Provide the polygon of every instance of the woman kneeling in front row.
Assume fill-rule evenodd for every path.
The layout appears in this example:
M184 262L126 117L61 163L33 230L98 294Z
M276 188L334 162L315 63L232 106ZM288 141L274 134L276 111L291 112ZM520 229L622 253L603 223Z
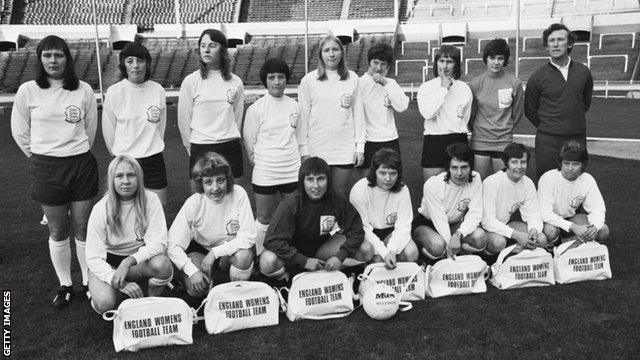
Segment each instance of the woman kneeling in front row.
M168 257L164 254L167 241L166 223L161 202L156 194L143 188L143 172L137 161L129 156L122 155L114 158L108 168L107 194L93 207L88 223L86 252L89 271L89 290L92 295L91 302L94 309L99 313L114 309L124 297L139 298L144 296L144 288L148 288L148 296L159 296L172 278L173 270Z

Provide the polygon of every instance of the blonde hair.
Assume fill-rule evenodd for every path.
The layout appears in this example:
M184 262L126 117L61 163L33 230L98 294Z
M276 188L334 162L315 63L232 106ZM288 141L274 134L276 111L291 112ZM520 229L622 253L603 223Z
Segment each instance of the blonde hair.
M319 59L317 72L318 76L317 80L323 81L327 79L325 66L324 62L322 58L322 49L325 43L332 41L337 44L341 51L341 58L338 64L337 72L338 72L341 81L349 78L349 72L346 66L345 57L346 55L344 46L340 40L335 36L330 34L325 36L320 40L318 54Z
M140 231L141 235L145 233L148 226L148 221L146 213L146 197L144 187L144 175L141 167L134 158L124 155L119 155L114 158L109 165L107 176L107 199L106 203L107 225L108 229L116 235L121 235L122 231L120 218L122 203L120 196L117 192L114 185L114 181L116 169L120 163L127 163L132 167L136 175L137 181L137 188L133 200L135 216L135 229Z

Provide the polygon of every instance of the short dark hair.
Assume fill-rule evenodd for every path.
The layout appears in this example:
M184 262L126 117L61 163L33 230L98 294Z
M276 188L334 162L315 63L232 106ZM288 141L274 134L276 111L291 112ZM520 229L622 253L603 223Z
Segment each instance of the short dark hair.
M527 160L530 160L530 153L523 144L513 142L507 145L504 149L502 153L502 159L504 163L505 167L508 167L508 163L510 159L514 158L519 159L523 157L526 153Z
M393 50L389 44L382 42L384 43L377 43L371 46L367 54L367 62L370 63L374 59L380 60L385 62L390 65L393 61Z
M398 152L391 148L381 148L373 154L371 161L371 165L366 176L368 182L368 186L372 187L376 187L377 178L376 171L381 167L385 167L393 169L398 172L397 180L390 190L392 192L399 192L404 185L402 177L402 164Z
M588 158L589 158L586 146L579 142L574 140L569 140L564 143L559 152L557 156L558 170L561 170L562 161L577 161L582 163L582 171L584 171L588 163Z
M547 28L543 31L542 39L544 48L548 46L548 38L551 33L558 30L566 30L568 34L568 44L569 46L567 50L568 55L572 51L572 46L575 42L577 40L577 36L569 30L569 29L566 25L559 23L553 23Z
M441 57L449 57L454 60L455 63L453 73L455 79L459 79L461 75L461 55L459 49L454 46L450 45L442 45L437 51L434 59L433 70L435 77L439 77L437 63Z
M474 163L474 156L473 152L469 146L464 143L460 142L448 145L445 150L446 163L447 163L446 170L445 168L446 173L444 181L449 181L451 177L450 171L451 161L454 159L468 163L471 169L473 169ZM471 170L469 174L468 182L472 182L474 176Z
M227 182L227 193L229 193L233 190L234 180L231 168L227 160L221 155L215 152L210 151L199 156L191 170L192 186L197 193L203 193L204 191L202 183L203 178L218 175L224 175Z
M279 58L270 58L265 61L260 70L260 78L263 85L267 88L266 78L269 73L281 73L285 75L288 84L290 77L290 68L283 59Z
M146 64L146 70L144 78L145 81L149 80L151 76L151 65L152 59L150 54L147 48L141 44L136 42L129 42L124 46L119 55L119 63L118 67L122 78L128 79L128 75L126 69L125 62L126 58L131 56L144 59Z
M484 63L487 64L487 59L490 55L494 57L498 55L504 55L504 66L507 66L509 62L508 62L510 55L510 51L509 46L506 40L501 38L495 38L487 43L483 49L483 53L482 58Z
M54 35L49 35L39 42L36 50L37 56L36 82L39 87L43 89L49 88L50 84L47 73L44 68L41 56L43 51L48 50L61 50L64 54L66 58L66 65L63 74L63 89L71 91L78 89L79 85L79 79L75 72L73 57L71 55L68 45L64 39Z
M313 175L319 175L323 174L327 176L328 185L326 190L329 192L331 188L331 169L327 162L323 158L313 156L306 159L301 165L299 170L298 183L300 189L304 189L304 180L306 176ZM300 192L306 195L306 193L304 190Z
M226 81L230 81L232 79L230 67L231 62L228 51L228 43L225 35L221 31L214 29L204 29L202 32L198 40L198 55L200 58L200 47L202 39L205 35L209 35L211 40L220 44L221 45L219 63L222 78ZM199 58L199 66L201 77L202 79L206 79L208 75L207 65Z

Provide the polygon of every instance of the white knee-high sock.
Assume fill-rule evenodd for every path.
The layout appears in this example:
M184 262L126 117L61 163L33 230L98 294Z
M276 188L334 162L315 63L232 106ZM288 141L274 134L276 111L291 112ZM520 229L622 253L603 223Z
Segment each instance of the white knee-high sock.
M76 239L75 240L76 250L76 254L81 271L82 277L82 284L86 286L88 283L88 267L87 267L85 251L86 246L86 242L82 242Z
M230 265L229 272L230 280L233 281L244 281L249 280L250 277L253 271L254 264L253 261L248 269L240 269L236 267L232 264Z
M264 249L264 241L268 227L268 224L263 224L260 222L256 220L255 222L256 232L255 244L256 248L256 255L259 256L262 252Z
M61 286L72 286L71 272L70 270L71 264L71 254L70 241L68 238L62 241L55 241L49 237L49 245L50 257Z

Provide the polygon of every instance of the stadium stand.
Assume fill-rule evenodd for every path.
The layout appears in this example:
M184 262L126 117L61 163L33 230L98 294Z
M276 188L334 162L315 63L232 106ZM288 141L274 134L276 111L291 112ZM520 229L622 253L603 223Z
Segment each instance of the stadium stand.
M247 22L258 22L295 21L304 20L305 16L304 0L245 0L249 2ZM340 19L343 0L308 0L308 13L310 21L314 21L333 20Z
M374 18L386 18L394 16L394 0L351 0L350 2L348 19Z
M221 22L225 23L234 21L235 12L237 0L180 0L180 14L181 22L186 23L210 23Z
M93 24L92 5L92 0L70 0L66 1L50 0L41 0L37 1L31 0L15 0L14 4L18 3L15 9L22 9L22 16L18 14L11 23L33 24L35 25L54 24ZM124 10L124 6L125 0L102 0L96 2L96 8L97 20L99 24L117 24L121 23Z

